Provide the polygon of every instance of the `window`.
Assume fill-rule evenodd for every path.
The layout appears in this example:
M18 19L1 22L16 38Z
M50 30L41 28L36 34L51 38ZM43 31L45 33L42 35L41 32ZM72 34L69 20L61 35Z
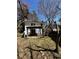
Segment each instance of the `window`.
M36 25L34 24L36 23L31 23L32 26Z

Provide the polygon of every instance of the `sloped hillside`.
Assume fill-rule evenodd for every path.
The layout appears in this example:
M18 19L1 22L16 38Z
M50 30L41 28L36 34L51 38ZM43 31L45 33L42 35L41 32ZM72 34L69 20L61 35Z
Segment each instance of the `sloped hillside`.
M56 59L60 58L60 55L57 54L52 51L56 49L56 45L54 41L52 41L50 37L47 36L39 38L40 37L34 38L35 37L31 38L33 37L25 38L21 38L21 37L20 33L17 38L17 58L20 59ZM55 56L56 54L56 58Z

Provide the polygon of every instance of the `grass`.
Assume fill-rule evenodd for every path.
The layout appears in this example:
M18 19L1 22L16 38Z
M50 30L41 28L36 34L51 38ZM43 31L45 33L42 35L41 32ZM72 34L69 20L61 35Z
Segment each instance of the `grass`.
M42 47L48 49L54 50L56 48L56 44L55 43L50 37L46 36L42 38L33 38L29 39L29 42L32 48L36 48L35 47L34 45Z
M45 49L50 49L50 50L53 50L56 49L56 45L55 42L49 37L48 36L45 36L40 38L38 36L37 38L21 38L21 34L18 33L17 35L19 36L17 37L17 48L19 50L19 53L18 53L20 57L22 57L22 59L29 59L30 56L29 56L29 49L26 48L26 47L31 47L32 49L35 49L35 50L44 50L42 48L45 48ZM33 57L35 57L34 59L37 59L38 56L41 56L41 54L39 54L39 52L33 51ZM52 55L50 53L48 53L48 51L45 51L46 53L45 53L46 55L48 54L48 55L51 55L51 56L48 57L52 57ZM37 46L43 47L42 48L38 48ZM24 55L26 58L23 57ZM37 56L38 53L39 55ZM54 53L56 55L56 53ZM41 59L42 57L40 58ZM44 51L43 52L44 53ZM36 45L36 46L35 46ZM36 56L36 57L35 56Z
M35 47L35 45L38 46L48 49L54 50L55 48L56 50L56 44L55 43L50 37L46 36L39 38L27 38L29 39L25 38L21 38L21 33L20 35L18 32L17 37L18 35L17 40L18 45L23 46L21 47L27 46L31 46L33 48L37 48L37 49L39 48Z

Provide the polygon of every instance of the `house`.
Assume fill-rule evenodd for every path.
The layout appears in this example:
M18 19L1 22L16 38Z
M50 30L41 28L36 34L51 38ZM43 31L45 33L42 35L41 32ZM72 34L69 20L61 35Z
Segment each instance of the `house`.
M25 20L25 32L24 30L25 36L38 36L42 35L42 23L38 20L37 19L34 14L28 14L28 18L26 19Z

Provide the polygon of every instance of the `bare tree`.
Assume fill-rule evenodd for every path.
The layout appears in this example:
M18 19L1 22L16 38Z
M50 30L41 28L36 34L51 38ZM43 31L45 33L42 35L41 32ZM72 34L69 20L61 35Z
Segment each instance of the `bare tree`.
M47 19L47 20L49 23L46 28L47 28L45 31L47 32L48 31L49 35L50 33L53 34L53 31L52 31L54 27L57 29L57 25L55 21L54 23L54 17L56 17L56 15L61 15L61 0L40 0L39 3L39 8L38 9L39 13L43 14ZM58 50L58 32L55 32L56 35L55 36L53 35L55 38L56 42L56 46L57 50ZM50 30L46 30L49 29L50 29ZM57 52L58 52L58 51L57 51Z
M25 22L24 24L24 19L27 18L28 13L29 15L28 5L21 2L23 1L19 0L17 2L17 20L18 18L17 24L17 28L18 32L23 33L25 29L24 28Z
M49 22L51 21L51 19L53 19L59 12L57 12L61 9L60 6L60 2L62 1L58 0L40 0L39 3L39 7L38 5L39 9L38 7L38 12L42 14L46 17ZM54 20L52 20L52 21L53 21Z

